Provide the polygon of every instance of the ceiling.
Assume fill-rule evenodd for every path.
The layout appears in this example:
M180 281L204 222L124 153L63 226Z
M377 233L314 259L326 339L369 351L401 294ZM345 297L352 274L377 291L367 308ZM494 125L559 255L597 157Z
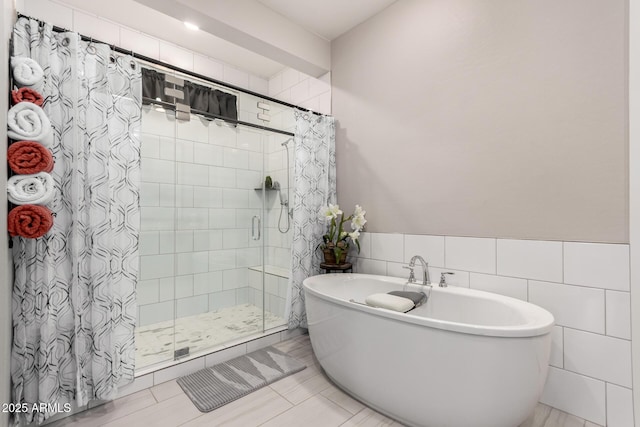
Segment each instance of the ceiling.
M376 14L398 0L257 0L261 3L307 30L329 41L333 40Z

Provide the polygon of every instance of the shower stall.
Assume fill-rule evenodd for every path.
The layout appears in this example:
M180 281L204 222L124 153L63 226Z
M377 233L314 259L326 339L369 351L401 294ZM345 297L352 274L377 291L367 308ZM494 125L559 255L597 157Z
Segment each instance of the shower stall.
M255 125L244 125L231 120L214 119L206 115L178 112L165 103L147 99L143 104L141 138L141 189L140 277L137 289L138 323L136 330L136 372L146 371L183 357L207 353L243 339L285 329L285 304L290 273L292 232L290 216L293 156L292 134L295 124L293 108L268 101L253 95L223 87L169 70L155 68L160 72L237 96L238 121Z

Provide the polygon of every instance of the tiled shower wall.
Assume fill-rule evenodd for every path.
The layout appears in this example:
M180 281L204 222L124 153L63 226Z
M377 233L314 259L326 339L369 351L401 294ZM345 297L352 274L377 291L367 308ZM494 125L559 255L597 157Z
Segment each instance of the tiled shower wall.
M437 285L441 272L450 271L456 273L446 279L449 284L494 292L534 303L549 310L557 321L552 334L553 341L548 378L541 401L549 405L601 425L633 427L630 312L629 245L564 242L376 233L363 233L360 254L352 253L355 272L407 277L407 271L401 267L414 255L421 255L429 262L431 281ZM421 271L417 268L415 276L420 277Z

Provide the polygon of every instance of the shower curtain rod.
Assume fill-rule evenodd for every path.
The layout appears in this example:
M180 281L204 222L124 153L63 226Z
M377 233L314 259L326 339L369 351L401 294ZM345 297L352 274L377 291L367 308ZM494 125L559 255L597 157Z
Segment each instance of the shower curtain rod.
M116 52L129 55L135 58L151 64L163 67L227 88L254 96L288 107L304 111L320 116L323 114L299 106L246 89L217 80L161 61L120 47L110 43L103 42L97 39L83 35L78 33L82 40L109 45ZM43 23L46 21L17 12L17 18L23 17ZM57 32L73 32L65 28L54 25L52 29ZM279 131L268 127L262 127L266 130L271 130L293 136L290 132ZM260 125L254 125L250 123L242 122L236 122L239 124L248 125L254 127L260 127Z

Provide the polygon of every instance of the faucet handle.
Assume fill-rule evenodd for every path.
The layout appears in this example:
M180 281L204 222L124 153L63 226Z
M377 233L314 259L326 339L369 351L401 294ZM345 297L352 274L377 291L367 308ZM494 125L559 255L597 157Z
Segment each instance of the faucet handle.
M446 287L448 286L446 282L446 276L444 275L453 275L456 273L450 272L442 272L439 284L439 287Z
M402 268L410 270L408 281L408 283L415 283L416 281L415 277L414 270L415 267L410 265L403 265Z

